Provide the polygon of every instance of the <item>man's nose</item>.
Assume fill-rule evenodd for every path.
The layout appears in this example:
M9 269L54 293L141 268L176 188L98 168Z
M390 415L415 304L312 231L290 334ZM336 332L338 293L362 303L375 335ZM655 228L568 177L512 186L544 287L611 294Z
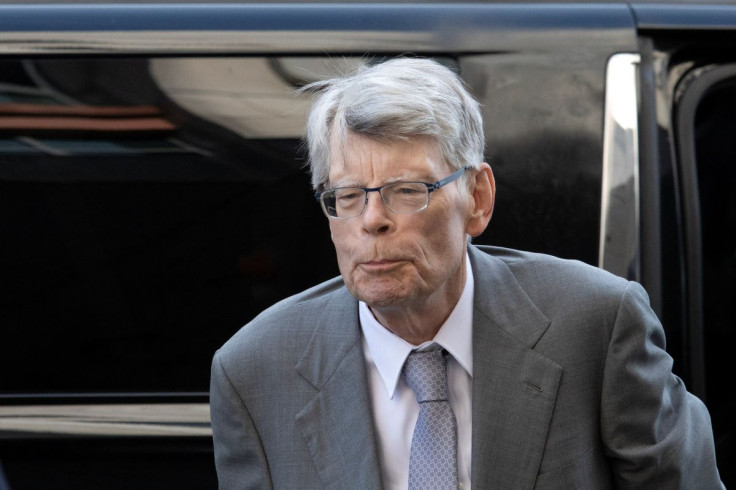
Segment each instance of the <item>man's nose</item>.
M368 192L366 207L362 216L363 228L370 233L378 233L387 231L392 224L391 213L386 206L378 192Z

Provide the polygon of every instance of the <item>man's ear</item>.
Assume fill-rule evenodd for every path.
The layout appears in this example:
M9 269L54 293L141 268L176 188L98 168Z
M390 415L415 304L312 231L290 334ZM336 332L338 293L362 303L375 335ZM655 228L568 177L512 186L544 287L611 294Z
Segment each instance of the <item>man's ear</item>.
M473 237L479 236L486 228L491 218L495 201L495 180L491 168L487 163L483 162L473 172L471 178L470 188L473 200L473 206L466 225L466 233Z

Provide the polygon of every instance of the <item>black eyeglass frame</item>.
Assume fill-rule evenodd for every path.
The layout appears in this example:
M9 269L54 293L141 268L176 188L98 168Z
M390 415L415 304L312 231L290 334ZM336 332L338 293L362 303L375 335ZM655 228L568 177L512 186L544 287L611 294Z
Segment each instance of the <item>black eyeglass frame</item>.
M468 164L441 180L431 183L416 181L401 181L393 182L377 187L369 188L349 186L326 189L320 192L315 192L314 196L321 205L324 213L328 218L335 219L349 219L360 216L365 212L370 192L378 192L382 201L388 210L396 214L412 214L420 212L427 208L429 203L429 195L434 191L453 182L461 177L466 172L474 168L474 165ZM392 210L384 198L381 191L385 187L402 183L407 184L422 184L426 186L427 190L427 202L424 207L408 213L401 213ZM340 189L358 189L365 192L365 201L360 213L349 217L343 218L331 215L327 211L322 195L328 192L333 192Z

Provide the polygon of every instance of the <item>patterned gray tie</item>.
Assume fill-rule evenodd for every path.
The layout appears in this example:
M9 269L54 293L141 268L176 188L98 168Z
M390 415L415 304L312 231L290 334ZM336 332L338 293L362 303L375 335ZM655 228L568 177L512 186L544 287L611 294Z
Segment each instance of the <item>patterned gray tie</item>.
M412 438L409 467L409 489L458 489L457 472L457 435L456 420L448 399L446 368L446 360L442 350L425 352L411 352L404 365L404 373L407 383L414 392L419 404L419 413Z

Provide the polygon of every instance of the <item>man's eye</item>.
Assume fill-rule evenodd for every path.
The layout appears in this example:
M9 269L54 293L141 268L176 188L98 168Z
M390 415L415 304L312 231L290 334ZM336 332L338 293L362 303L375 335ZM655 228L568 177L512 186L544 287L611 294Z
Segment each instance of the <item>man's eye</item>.
M360 199L361 195L361 193L357 191L348 191L344 193L340 193L337 198L342 202L349 202L355 200Z
M419 192L420 192L418 188L414 187L406 186L400 186L397 190L398 193L404 195L408 195L415 194Z

